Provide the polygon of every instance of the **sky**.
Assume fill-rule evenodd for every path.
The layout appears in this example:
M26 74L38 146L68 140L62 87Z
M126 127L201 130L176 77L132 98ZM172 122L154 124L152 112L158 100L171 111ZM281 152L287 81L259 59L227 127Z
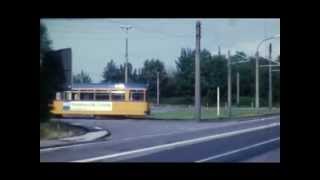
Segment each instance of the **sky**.
M249 55L253 55L259 42L265 38L280 34L280 19L203 19L199 18L195 19L147 19L40 19L46 25L48 32L49 38L52 42L51 46L55 50L66 48L72 48L73 75L79 73L83 70L88 73L94 82L100 82L102 79L102 72L108 61L113 59L118 66L125 62L125 38L128 37L128 48L129 62L136 68L141 68L145 59L158 59L164 62L165 66L168 71L173 71L177 68L175 62L180 55L182 48L188 48L195 49L195 24L198 19L201 23L201 43L200 48L209 50L213 54L217 54L219 45L221 48L221 53L226 54L230 49L231 55L237 51L242 51ZM280 54L280 38L266 42L262 45L259 52L261 56L267 56L267 45L272 42L272 57L275 58ZM119 27L123 25L130 25L132 27L127 34Z

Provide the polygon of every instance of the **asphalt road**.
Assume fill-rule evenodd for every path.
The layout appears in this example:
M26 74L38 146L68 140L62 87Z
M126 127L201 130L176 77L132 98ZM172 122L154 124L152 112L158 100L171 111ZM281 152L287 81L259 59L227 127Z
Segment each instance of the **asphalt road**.
M40 150L40 162L67 162L71 161L80 162L280 162L280 116L273 116L266 118L259 118L247 121L219 122L198 122L190 121L184 122L174 121L126 120L105 120L83 119L63 119L63 121L73 122L92 126L96 126L110 130L112 134L111 139L96 142L87 144L75 145L44 150Z

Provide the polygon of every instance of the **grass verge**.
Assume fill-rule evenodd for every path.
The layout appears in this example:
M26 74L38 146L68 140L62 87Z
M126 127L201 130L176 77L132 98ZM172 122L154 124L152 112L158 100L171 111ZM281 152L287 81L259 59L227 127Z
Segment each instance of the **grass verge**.
M68 137L80 135L86 133L86 130L80 127L73 126L62 122L54 122L48 121L50 122L40 123L40 140L50 140L55 139Z
M159 119L168 120L172 119L177 120L193 120L194 115L193 108L181 108L174 111L164 112L151 112L151 113L149 117L155 119ZM271 114L275 114L280 113L280 109L278 108L273 108L270 112L268 108L260 108L258 111L252 108L237 107L233 107L232 110L231 118L249 117L260 116ZM201 115L202 119L211 120L225 120L229 119L228 112L224 107L220 111L220 115L218 118L216 108L211 107L207 108L203 106Z

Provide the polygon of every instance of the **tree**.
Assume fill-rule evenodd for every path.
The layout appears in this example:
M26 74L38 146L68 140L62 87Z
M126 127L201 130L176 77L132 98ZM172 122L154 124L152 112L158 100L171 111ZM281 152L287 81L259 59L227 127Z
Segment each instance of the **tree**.
M49 39L46 26L40 22L40 64L45 54L51 50L51 41Z
M180 94L177 91L177 82L175 76L176 78L176 73L174 72L169 73L168 71L168 73L166 83L167 84L165 84L160 86L163 91L162 90L161 96L164 97L174 97Z
M248 57L247 56L245 53L240 51L236 51L234 55L231 56L231 62L234 63L242 61L246 61Z
M50 46L51 42L48 36L46 27L40 22L40 122L48 121L50 117L50 109L49 105L55 97L55 93L63 89L63 85L65 81L62 62L61 61L55 52L51 52L51 48Z
M73 83L91 83L92 81L92 80L89 75L90 74L84 73L86 72L80 71L82 72L74 76L73 77Z
M50 109L48 105L49 101L49 96L50 92L49 82L46 80L48 79L45 72L45 68L42 67L43 57L44 57L46 53L50 51L50 43L48 36L46 27L40 22L40 122L43 122L48 120L50 115L49 110L50 112Z
M106 67L104 68L103 77L103 82L120 82L122 80L121 75L121 70L118 68L117 67L113 60L111 58L111 61L107 63Z
M148 59L144 61L144 65L141 71L141 80L143 83L147 83L149 87L149 95L154 97L156 94L156 86L157 72L159 72L159 78L161 86L160 92L165 88L162 88L166 85L167 77L167 73L165 69L164 63L162 62L158 59Z
M206 86L203 86L205 89L202 95L207 97L207 99L206 100L208 104L212 104L211 105L216 103L216 93L217 95L216 89L219 85L220 90L221 102L225 102L227 99L227 60L226 56L222 55L214 55L202 66L205 70L203 71L207 72L203 74L204 81L208 82L203 84Z
M200 76L201 84L201 96L205 98L201 103L208 104L215 102L216 97L214 97L216 93L216 87L220 86L222 98L224 98L226 94L226 87L227 67L226 60L225 56L212 56L208 50L204 49L200 51L200 55L201 63L200 62L201 70L201 78ZM181 54L176 63L177 70L176 77L176 82L177 90L181 95L186 97L193 101L194 91L194 75L195 67L195 51L190 49L182 49Z
M238 64L232 65L232 101L235 102L236 100L236 80L237 72L239 73L240 77L240 104L250 106L253 100L254 100L255 86L255 57L247 57L248 61L244 63L240 63Z
M109 61L104 69L103 74L103 78L102 82L111 82L115 83L124 82L125 80L125 64L120 64L120 65L118 68L117 66L113 60ZM133 78L133 68L132 64L128 62L128 82L132 81L136 81L135 80L136 77Z
M119 74L119 79L124 82L125 80L125 63L121 64L120 63ZM128 63L128 82L132 81L133 66L132 65L129 61Z
M190 49L183 49L185 48L181 49L180 58L179 56L177 61L176 59L176 65L177 71L176 75L177 83L177 91L181 93L179 94L182 96L193 96L194 88L194 64L195 52Z
M132 74L131 77L131 81L134 82L139 82L139 79L137 69L134 69Z

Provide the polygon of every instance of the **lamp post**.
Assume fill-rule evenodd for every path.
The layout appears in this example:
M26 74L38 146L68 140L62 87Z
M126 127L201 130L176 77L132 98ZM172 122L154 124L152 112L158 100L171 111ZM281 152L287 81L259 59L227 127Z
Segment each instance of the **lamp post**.
M256 54L255 69L255 105L257 111L260 106L259 97L259 49L262 44L267 41L270 40L278 38L280 38L280 34L277 35L263 39L257 46L256 50Z
M131 28L132 30L132 26L120 26L121 29L125 30L126 34L126 47L125 51L126 49L125 56L126 60L125 65L125 83L129 82L128 81L128 32Z

